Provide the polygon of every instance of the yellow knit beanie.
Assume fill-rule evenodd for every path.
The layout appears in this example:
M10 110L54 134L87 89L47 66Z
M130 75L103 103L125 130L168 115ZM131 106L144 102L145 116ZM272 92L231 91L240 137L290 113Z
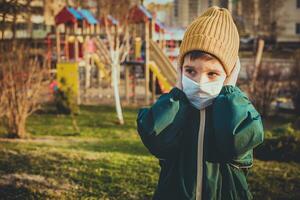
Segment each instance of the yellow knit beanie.
M218 58L221 62L224 68L227 75L230 74L236 62L238 57L239 43L239 35L235 24L230 13L227 9L214 6L207 10L201 15L194 20L189 26L186 31L180 47L179 59L180 65L182 65L185 54L189 52L194 50L198 50L206 52L211 54Z

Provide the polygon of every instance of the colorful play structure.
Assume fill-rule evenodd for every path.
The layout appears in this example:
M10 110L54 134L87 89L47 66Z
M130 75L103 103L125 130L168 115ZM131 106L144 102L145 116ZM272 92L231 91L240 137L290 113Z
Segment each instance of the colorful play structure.
M111 87L111 67L107 64L109 52L103 47L107 45L101 36L106 34L102 29L104 19L97 19L89 10L83 9L77 9L70 7L65 7L55 16L56 30L55 36L49 37L48 42L48 58L54 58L50 54L56 55L56 61L57 61L55 73L59 88L72 90L77 97L77 103L81 102L81 93L90 87L90 72L92 68L97 70L99 82L107 87ZM142 67L144 75L144 89L145 93L144 98L147 105L149 102L151 88L152 100L155 101L158 90L164 93L169 91L175 84L176 80L176 71L170 60L165 53L166 42L163 37L166 30L164 26L156 20L146 8L140 5L136 5L128 11L128 20L131 31L131 53L122 65L124 67L125 95L128 102L131 96L135 97L135 90L136 84L134 67L138 66ZM109 26L116 26L119 22L111 16L108 16L105 22L109 22ZM81 68L84 71L83 76L78 74ZM55 38L55 43L52 39Z

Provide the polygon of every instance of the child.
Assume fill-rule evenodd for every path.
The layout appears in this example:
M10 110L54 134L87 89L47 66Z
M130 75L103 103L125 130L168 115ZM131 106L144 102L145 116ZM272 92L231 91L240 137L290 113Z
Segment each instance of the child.
M139 111L137 121L138 132L144 144L152 154L158 158L161 169L159 180L153 199L164 200L203 200L252 199L246 180L248 169L252 167L253 158L252 149L263 141L263 128L260 116L244 93L235 85L240 67L240 63L238 58L239 40L238 31L228 10L217 7L211 7L194 21L186 30L180 49L178 73L178 80L176 86L168 94L163 94L151 108L144 108Z

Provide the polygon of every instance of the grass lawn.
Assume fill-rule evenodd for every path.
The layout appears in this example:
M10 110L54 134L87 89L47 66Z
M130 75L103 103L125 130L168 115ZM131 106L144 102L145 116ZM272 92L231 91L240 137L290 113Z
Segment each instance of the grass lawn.
M126 125L120 126L116 124L114 108L106 106L83 106L80 115L76 117L81 130L80 134L74 132L70 116L58 116L52 112L50 107L48 112L36 114L30 117L28 124L28 130L31 134L31 139L25 140L14 140L0 139L0 199L108 199L151 199L158 178L159 170L158 161L150 155L141 142L136 131L136 124L135 124L137 109L127 107L124 111ZM300 163L287 163L272 161L263 161L255 160L254 166L249 176L249 184L255 199L300 199ZM3 135L3 131L0 127L0 135Z

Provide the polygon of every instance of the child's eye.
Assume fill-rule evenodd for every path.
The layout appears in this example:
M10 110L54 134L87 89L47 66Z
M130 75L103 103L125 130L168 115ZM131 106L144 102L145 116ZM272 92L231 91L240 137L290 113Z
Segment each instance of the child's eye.
M219 74L215 72L209 72L208 75L210 78L214 78L218 76Z
M185 70L188 74L193 75L195 74L195 71L192 69L187 69Z

